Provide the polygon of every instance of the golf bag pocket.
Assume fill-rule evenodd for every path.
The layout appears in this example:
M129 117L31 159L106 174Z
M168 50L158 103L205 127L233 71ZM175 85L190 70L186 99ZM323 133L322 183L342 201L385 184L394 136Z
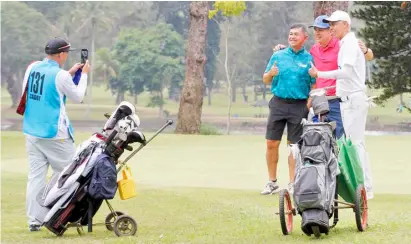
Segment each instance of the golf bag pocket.
M113 199L116 193L118 187L117 184L117 171L114 163L110 157L105 154L100 154L97 159L97 163L95 164L91 178L91 181L88 189L88 193L91 198L98 200L109 199Z
M316 208L319 209L324 209L325 205L325 173L325 164L312 164L305 162L300 169L295 178L294 187L294 198L299 211L303 211L306 209Z
M305 132L302 136L301 156L304 161L309 160L315 163L328 163L331 151L331 139L329 135L325 132L318 129L311 128Z
M308 209L302 213L302 219L301 228L304 233L308 235L309 235L313 234L312 227L314 226L318 226L321 233L328 233L329 231L329 218L326 211L325 210L313 209Z

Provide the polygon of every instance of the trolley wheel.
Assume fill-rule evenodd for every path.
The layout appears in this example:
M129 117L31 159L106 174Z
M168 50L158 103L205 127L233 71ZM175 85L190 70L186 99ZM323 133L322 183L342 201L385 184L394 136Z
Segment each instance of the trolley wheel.
M85 234L83 228L79 223L76 227L77 233L81 236L83 236Z
M368 207L365 187L363 185L359 185L356 190L356 195L355 204L354 208L356 221L357 229L361 232L365 230L367 226L368 216Z
M282 232L284 235L288 235L292 232L293 224L293 212L294 212L292 207L290 194L289 194L288 190L284 189L280 191L279 198L279 210L280 220Z
M321 234L319 227L320 226L312 226L311 228L315 237L318 238L320 238Z
M137 230L137 224L135 220L131 217L127 215L122 215L117 218L114 223L114 231L117 236L131 236L136 234Z
M126 214L120 211L114 211L116 212L111 212L106 216L105 221L105 225L107 229L107 230L112 231L114 230L113 227L115 220L120 216L124 215Z

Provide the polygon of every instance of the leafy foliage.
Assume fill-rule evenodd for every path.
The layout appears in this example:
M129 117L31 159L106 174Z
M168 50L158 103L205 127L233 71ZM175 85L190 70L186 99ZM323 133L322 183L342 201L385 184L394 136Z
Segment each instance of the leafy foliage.
M212 125L206 123L202 123L200 129L200 135L221 135L221 131L220 133L219 129Z
M24 69L31 61L40 60L44 57L44 48L48 38L47 38L51 33L48 31L50 26L42 14L33 9L29 8L26 4L18 2L3 2L1 10L1 24L2 28L1 35L1 41L2 45L1 50L1 59L2 69L11 66L15 66Z
M146 89L154 94L150 104L156 106L162 106L165 102L162 97L162 91L174 81L181 82L184 74L184 67L182 63L184 52L183 40L181 36L172 29L171 25L160 23L155 26L145 29L123 29L114 47L114 56L120 62L119 79L120 83L116 83L121 91L131 90L134 95L138 95Z
M52 28L44 16L39 12L29 7L25 4L20 2L2 2L1 6L1 68L2 84L7 83L7 88L12 97L12 107L16 106L17 101L20 97L21 93L21 88L24 72L27 66L33 61L42 60L45 54L44 49L49 35L52 34Z
M209 89L210 92L214 85L213 81L215 72L216 72L216 57L220 52L220 43L221 31L219 25L214 21L209 19L207 25L207 37L206 54L207 60L205 69L206 85Z
M380 2L369 1L354 3L363 7L352 12L353 17L358 18L365 21L365 27L360 30L359 36L364 38L373 51L376 59L372 74L372 80L368 85L376 89L383 89L383 93L379 97L377 102L381 104L388 99L398 94L411 92L411 8L405 8L401 9L399 2Z
M225 55L224 67L228 86L227 90L229 99L227 121L227 135L230 131L231 106L233 98L233 92L235 95L235 86L232 86L233 74L236 67L232 67L229 63L228 52L229 54L229 44L228 39L229 41L230 33L231 19L227 19L224 24L221 21L214 20L220 25L224 25ZM232 17L239 16L245 11L247 6L244 1L232 2L216 1L213 5L215 9L214 10L210 10L208 15L210 20L211 19L218 14L217 13L221 12L222 16L227 17ZM221 64L223 63L220 59Z
M214 17L219 11L221 11L223 16L238 16L242 14L246 9L246 3L243 1L216 1L213 5L214 9L210 9L209 12L209 17L210 19Z

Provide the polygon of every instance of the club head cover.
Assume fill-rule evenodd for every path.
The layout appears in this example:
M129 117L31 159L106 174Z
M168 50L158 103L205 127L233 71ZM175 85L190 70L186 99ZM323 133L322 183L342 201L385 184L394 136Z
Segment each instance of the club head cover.
M142 132L137 130L132 130L134 131L129 132L127 136L127 143L129 144L137 142L142 144L144 145L146 144L146 140L145 136Z

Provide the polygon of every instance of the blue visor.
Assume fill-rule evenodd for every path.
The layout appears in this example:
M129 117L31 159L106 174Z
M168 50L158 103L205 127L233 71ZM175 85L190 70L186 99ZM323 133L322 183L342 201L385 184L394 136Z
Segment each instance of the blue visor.
M315 27L323 29L331 28L330 27L329 23L324 23L323 20L329 17L326 15L320 15L322 16L318 16L315 20L313 24L314 25L308 26L311 27Z

